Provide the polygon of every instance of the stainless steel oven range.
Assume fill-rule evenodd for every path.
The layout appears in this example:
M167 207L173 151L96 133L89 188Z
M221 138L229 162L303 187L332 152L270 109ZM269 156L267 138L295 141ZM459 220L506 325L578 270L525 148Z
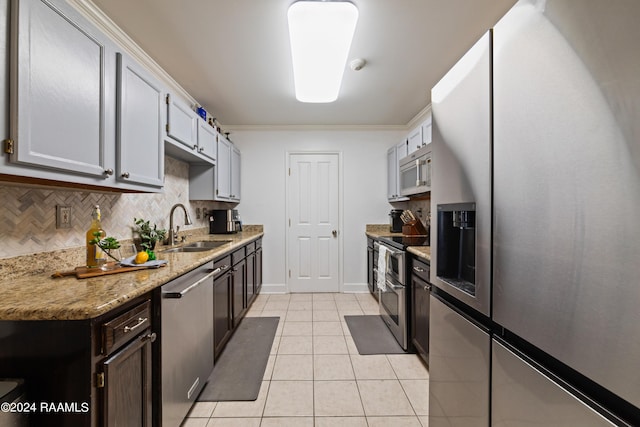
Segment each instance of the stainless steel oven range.
M384 264L386 267L385 272L380 271L382 262L378 262L377 277L384 277L384 288L378 287L380 315L402 348L408 351L411 298L406 250L407 246L421 246L428 245L429 239L425 236L395 236L391 237L381 237L375 245L380 254L385 249L386 255Z

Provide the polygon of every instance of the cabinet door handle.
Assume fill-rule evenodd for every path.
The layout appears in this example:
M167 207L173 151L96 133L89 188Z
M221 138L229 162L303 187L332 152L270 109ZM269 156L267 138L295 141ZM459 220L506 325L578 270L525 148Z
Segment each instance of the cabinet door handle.
M105 175L109 176L113 175L114 172L113 169L109 168L110 169L106 169L104 172Z
M130 176L129 172L125 172L120 175L124 178L129 178Z
M431 286L427 285L425 287L424 285L424 290L425 292L429 292L431 290Z
M138 318L138 323L137 323L133 326L125 326L123 329L124 333L128 333L133 331L141 326L148 321L148 318Z
M153 343L156 339L157 337L155 332L148 334L141 337L140 336L140 341L142 342L149 341Z
M193 145L193 150L197 150L198 146L197 145Z

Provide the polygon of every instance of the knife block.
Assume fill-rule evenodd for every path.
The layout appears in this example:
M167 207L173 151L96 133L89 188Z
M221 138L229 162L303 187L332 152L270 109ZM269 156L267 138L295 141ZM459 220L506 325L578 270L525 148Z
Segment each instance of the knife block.
M402 226L402 231L403 235L422 235L426 236L428 234L426 229L420 220L414 220L416 221L411 221Z

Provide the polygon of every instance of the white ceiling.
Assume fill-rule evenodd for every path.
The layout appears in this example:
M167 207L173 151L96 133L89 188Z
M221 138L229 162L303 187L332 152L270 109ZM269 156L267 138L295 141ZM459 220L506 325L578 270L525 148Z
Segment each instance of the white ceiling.
M366 58L367 66L357 73L347 66L338 100L329 104L306 104L295 101L286 16L290 0L92 0L103 11L137 43L189 93L226 127L254 125L340 125L403 126L430 104L430 89L471 45L514 4L516 0L352 0L359 9L359 18L349 58Z

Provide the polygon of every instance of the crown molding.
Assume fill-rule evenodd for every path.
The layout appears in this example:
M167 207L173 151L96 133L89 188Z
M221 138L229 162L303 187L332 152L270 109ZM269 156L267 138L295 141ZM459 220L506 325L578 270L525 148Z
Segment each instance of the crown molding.
M425 107L408 122L406 126L406 130L410 130L421 124L430 116L432 111L432 107L431 103Z
M97 6L90 0L65 0L95 25L128 54L141 64L157 78L167 85L171 92L190 104L195 104L197 101L183 88L131 38Z
M224 129L229 132L240 131L344 131L355 131L359 132L368 131L406 131L407 127L403 125L224 125Z

